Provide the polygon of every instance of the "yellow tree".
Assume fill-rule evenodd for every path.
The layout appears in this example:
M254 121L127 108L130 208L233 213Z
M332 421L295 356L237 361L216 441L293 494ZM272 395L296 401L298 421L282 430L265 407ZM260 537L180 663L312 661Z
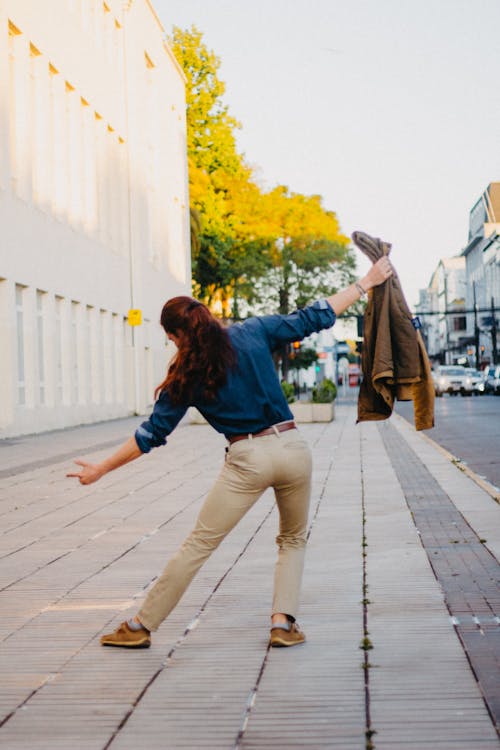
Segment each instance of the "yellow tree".
M264 281L266 299L273 302L280 312L286 314L293 307L303 306L319 295L333 293L338 276L349 278L354 267L354 258L348 247L349 239L341 233L336 215L323 207L321 197L317 195L309 196L291 192L284 186L278 186L264 196L267 216L272 217L272 229L273 243L270 255L271 268Z
M239 301L242 297L251 303L260 296L268 301L268 306L287 313L292 305L305 304L318 292L332 286L332 268L343 268L348 272L352 259L347 248L348 240L341 234L335 214L324 209L319 196L304 196L280 186L268 192L262 192L236 146L235 131L239 126L222 101L225 87L218 75L221 60L204 45L201 32L193 26L187 31L174 27L170 42L174 52L186 75L187 139L192 227L196 234L192 243L193 263L193 283L195 292L213 307L218 304L223 315L239 316Z
M229 219L230 211L227 200L227 181L234 179L248 179L249 172L237 150L234 132L240 125L228 112L228 108L222 102L225 86L218 76L220 60L203 42L201 32L194 25L188 31L175 27L169 42L186 76L187 136L191 213L199 218L199 229L193 251L193 281L195 292L210 304L222 303L224 313L227 307L224 291L231 286L231 272L228 254L232 244L232 233Z

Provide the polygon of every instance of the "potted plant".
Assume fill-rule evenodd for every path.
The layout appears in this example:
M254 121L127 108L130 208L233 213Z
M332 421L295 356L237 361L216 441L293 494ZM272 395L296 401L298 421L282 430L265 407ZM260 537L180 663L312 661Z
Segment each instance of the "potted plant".
M294 390L293 386L285 381L282 381L282 388L292 411L295 421L299 423L322 422L328 422L333 420L334 416L334 409L333 402L337 394L337 389L335 384L329 379L325 379L317 386L313 388L311 401L296 401L294 395Z
M313 388L312 393L312 400L313 422L325 422L332 421L334 417L334 407L333 403L337 395L337 388L334 382L326 377L319 385Z

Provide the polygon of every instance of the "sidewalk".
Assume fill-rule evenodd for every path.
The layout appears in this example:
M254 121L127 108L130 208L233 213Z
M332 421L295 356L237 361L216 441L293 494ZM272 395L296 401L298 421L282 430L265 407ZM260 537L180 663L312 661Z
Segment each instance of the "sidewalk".
M315 469L300 623L309 640L294 649L267 649L277 516L271 492L264 496L212 556L177 607L153 638L152 649L134 652L100 648L98 638L136 610L147 589L192 526L199 507L223 459L225 441L207 426L182 424L170 438L168 445L85 488L65 478L70 455L108 454L111 446L127 438L140 419L119 421L0 444L0 746L5 749L118 750L328 748L392 750L493 750L500 746L490 714L500 720L500 599L497 586L500 551L499 505L399 416L385 423L355 424L354 406L339 404L334 423L301 426L314 451Z

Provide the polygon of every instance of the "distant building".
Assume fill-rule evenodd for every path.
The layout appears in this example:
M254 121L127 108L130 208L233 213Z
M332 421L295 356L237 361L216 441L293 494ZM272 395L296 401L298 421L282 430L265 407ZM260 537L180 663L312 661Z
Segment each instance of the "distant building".
M437 292L438 320L438 337L440 348L440 361L447 364L453 364L457 359L465 354L467 341L467 320L465 314L465 293L466 289L465 270L465 261L462 256L442 259L439 263L435 272L436 277L435 282L431 281L431 287L435 287Z
M429 355L436 363L467 363L471 366L481 366L498 360L498 332L500 322L500 182L490 184L470 211L468 244L459 256L441 260L433 274L427 289L421 290L417 310L422 323L422 331Z
M499 330L500 316L498 310L492 313L492 308L500 308L500 181L490 184L472 208L470 214L468 243L462 254L465 260L467 283L466 306L468 310L477 310L468 314L468 329L471 334L470 338L469 355L476 356L475 349L477 344L481 364L493 362L496 333L494 329Z
M439 359L440 353L440 348L438 318L437 319L438 310L437 275L433 274L429 287L419 291L419 301L416 306L416 313L422 325L421 332L429 357Z
M465 312L465 259L460 256L441 259L432 275L428 288L420 291L420 300L417 306L417 313L422 322L424 338L429 356L435 363L450 364L455 362L466 354L467 344L467 322Z
M162 303L172 295L191 292L184 76L164 38L164 31L148 0L51 0L50 4L25 0L0 0L0 383L0 436L11 436L112 418L145 410L152 401L154 386L163 379L166 366L165 341L158 323ZM133 328L127 322L128 309L141 309L143 324Z

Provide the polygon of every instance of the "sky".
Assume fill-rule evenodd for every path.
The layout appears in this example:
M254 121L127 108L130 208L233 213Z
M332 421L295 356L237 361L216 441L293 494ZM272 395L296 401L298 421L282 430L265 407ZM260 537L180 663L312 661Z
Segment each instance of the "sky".
M203 32L204 42L222 59L218 75L226 84L225 100L231 114L243 124L237 135L238 147L254 170L260 184L266 189L282 183L298 193L322 195L325 208L335 211L345 235L358 229L392 242L392 259L411 307L418 301L418 290L427 286L440 258L458 255L467 243L469 211L490 182L500 181L500 0L151 0L168 35L174 24L184 29L194 25ZM357 251L359 275L367 271L368 261Z

